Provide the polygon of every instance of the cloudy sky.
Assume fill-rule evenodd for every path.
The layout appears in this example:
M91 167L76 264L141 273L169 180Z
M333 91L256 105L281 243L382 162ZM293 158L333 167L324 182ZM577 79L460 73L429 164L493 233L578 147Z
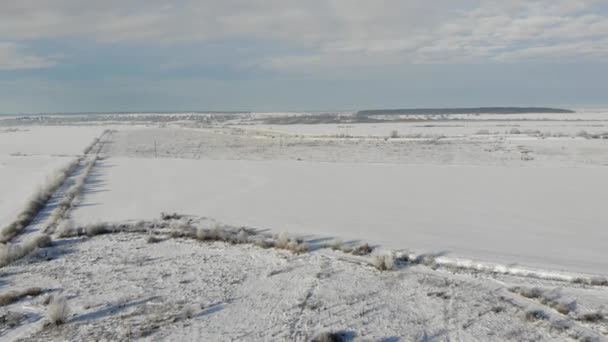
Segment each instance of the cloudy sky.
M187 110L346 110L372 108L510 105L593 106L608 105L608 1L604 0L312 0L175 0L115 0L93 1L71 0L0 0L0 113L104 111Z

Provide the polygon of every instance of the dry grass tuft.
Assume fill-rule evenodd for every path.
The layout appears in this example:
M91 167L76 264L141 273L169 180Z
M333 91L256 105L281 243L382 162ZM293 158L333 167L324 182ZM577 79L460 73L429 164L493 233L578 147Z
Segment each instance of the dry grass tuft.
M578 316L577 320L588 322L592 323L602 321L606 318L605 317L601 312L592 312L590 313L586 313L579 316Z
M181 215L177 213L169 213L161 212L160 217L161 215L161 220L178 220L182 218L182 215Z
M20 244L12 243L0 244L0 267L3 267L29 254L38 248L42 248L47 247L51 245L51 240L49 236L44 234L40 234Z
M360 246L359 246L352 251L352 254L355 255L361 256L370 254L373 250L373 248L368 245L370 244L366 243Z
M344 342L352 340L352 339L353 338L348 336L351 335L343 332L323 332L318 334L311 339L311 342Z
M393 270L395 267L395 258L393 254L394 253L388 252L387 253L377 254L373 255L371 261L373 266L379 270L382 271Z
M158 237L154 235L150 235L146 240L146 242L150 244L157 243L164 241L165 239Z
M11 291L7 293L0 295L0 306L6 306L18 301L23 298L29 296L33 297L38 296L42 293L42 289L37 287L31 287L33 288L28 288L24 290L18 291Z
M589 278L576 278L572 280L573 283L594 286L608 286L608 278L600 277L593 277Z
M254 245L264 249L272 248L276 247L275 246L274 240L262 239L258 240L255 240Z
M54 296L51 301L47 307L47 315L51 323L55 325L60 325L66 323L69 315L69 308L66 300L64 297Z
M538 288L534 287L530 288L522 287L514 287L509 289L510 292L516 293L522 296L530 299L534 299L538 300L541 304L546 305L554 309L560 313L560 314L567 315L576 309L576 301L567 302L561 301L559 292L553 291L544 291Z
M288 250L295 254L300 254L308 252L310 249L310 245L306 242L301 239L297 238L289 238L289 235L286 233L282 233L275 237L274 244L274 248Z
M524 316L527 321L531 321L532 322L542 320L546 320L548 319L548 315L542 310L538 309L531 309L526 311Z
M32 239L32 243L38 248L44 248L48 247L52 245L52 240L50 236L46 234L41 234Z

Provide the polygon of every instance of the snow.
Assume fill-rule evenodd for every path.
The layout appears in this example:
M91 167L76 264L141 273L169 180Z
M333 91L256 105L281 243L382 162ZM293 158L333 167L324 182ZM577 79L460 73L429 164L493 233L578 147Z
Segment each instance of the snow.
M536 167L440 166L348 163L319 163L284 161L215 161L174 159L112 158L101 162L81 206L74 213L74 219L81 223L90 223L100 220L119 221L155 217L160 211L175 212L211 217L229 224L271 229L275 231L363 240L398 249L408 248L424 252L444 252L452 256L563 270L608 274L608 262L604 257L608 233L601 228L608 220L608 213L604 208L608 198L608 180L605 167Z
M32 335L21 329L12 330L5 338L26 341L95 340L172 340L307 341L318 332L342 330L358 337L358 341L374 341L395 338L418 341L428 339L478 341L490 340L499 341L531 339L537 341L568 341L567 334L553 329L549 321L532 324L523 319L525 308L540 306L531 301L519 299L490 277L465 277L427 270L422 266L384 274L362 262L344 258L330 250L295 256L288 253L247 246L236 247L220 243L204 243L179 239L148 245L143 235L119 234L67 241L55 251L59 257L41 253L30 262L8 267L7 272L16 271L8 279L23 284L45 284L53 289L64 289L62 295L67 298L71 314L66 325L54 328L39 329L44 321L45 309L41 298L30 299L23 304L37 320L33 324L39 326ZM585 298L580 310L595 310L598 300L606 302L606 292L580 289L575 298ZM560 283L538 281L537 286L548 288ZM570 332L586 329L582 324L575 323ZM560 315L547 310L552 320L561 319ZM52 260L42 263L34 260L50 256ZM501 282L513 282L511 278L500 278ZM192 319L183 315L191 309Z

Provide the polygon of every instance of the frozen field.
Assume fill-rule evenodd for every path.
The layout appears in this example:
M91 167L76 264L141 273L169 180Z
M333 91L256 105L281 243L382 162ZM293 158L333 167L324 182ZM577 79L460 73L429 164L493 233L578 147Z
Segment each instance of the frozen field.
M603 209L608 201L608 192L597 189L608 189L608 179L605 167L530 167L436 166L381 164L316 163L291 161L223 161L135 158L111 158L100 162L92 176L93 184L85 189L84 200L73 216L76 222L86 224L104 220L119 221L150 218L163 211L210 217L229 224L272 229L273 231L364 240L395 249L409 248L423 252L445 252L450 256L472 258L504 263L521 263L525 265L608 275L608 261L604 257L608 232L602 229L608 218L608 212Z
M86 146L96 137L106 128L98 126L65 126L61 127L53 126L25 126L9 127L3 128L0 125L0 155L9 154L40 155L72 155L81 154Z
M35 220L0 249L0 340L38 341L99 340L309 341L319 332L340 331L346 340L367 341L604 341L608 336L608 264L606 251L608 212L608 135L608 112L591 111L571 114L421 116L398 122L373 123L269 124L263 120L324 115L328 113L114 114L4 118L0 123L0 225L13 221L39 184L44 188L47 177L79 156L77 166L43 204ZM50 325L48 313L56 298L63 298L69 310L62 325ZM280 248L281 232L302 239L308 253L294 253ZM9 301L6 296L36 286L42 293ZM28 249L30 237L50 235L53 242ZM347 251L368 242L374 249L371 254L353 255ZM239 238L202 239L216 228ZM263 249L269 238L277 248ZM161 212L180 214L161 219ZM390 267L377 261L391 259Z

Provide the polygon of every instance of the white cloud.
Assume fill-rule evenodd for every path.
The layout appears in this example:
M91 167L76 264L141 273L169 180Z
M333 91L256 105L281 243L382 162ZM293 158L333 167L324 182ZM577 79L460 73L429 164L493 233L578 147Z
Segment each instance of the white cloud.
M445 63L476 60L500 62L557 56L607 58L608 52L598 46L600 39L608 36L608 13L599 9L600 0L434 0L374 0L269 0L265 1L233 0L216 1L182 0L167 4L158 0L109 0L94 2L75 0L58 0L50 1L22 0L4 3L0 12L0 40L27 42L34 39L66 37L78 37L107 43L126 42L143 42L149 44L220 41L232 40L269 41L308 52L300 54L268 55L257 63L263 67L281 71L387 66L408 63ZM36 57L30 57L28 64L36 65Z
M34 69L45 68L52 66L55 62L53 58L38 56L26 53L21 49L19 45L11 42L0 42L0 70Z

